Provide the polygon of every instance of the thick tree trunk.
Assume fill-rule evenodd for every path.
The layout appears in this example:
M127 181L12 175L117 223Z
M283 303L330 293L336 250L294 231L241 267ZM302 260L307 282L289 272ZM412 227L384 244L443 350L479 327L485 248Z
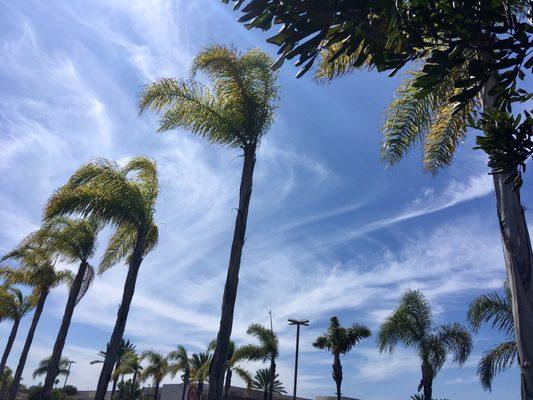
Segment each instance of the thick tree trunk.
M28 334L22 351L20 357L19 361L13 380L12 384L7 397L8 400L15 400L18 390L20 382L27 358L39 320L41 316L47 296L48 296L49 290L44 288L40 293Z
M224 399L227 400L228 400L230 387L231 387L232 373L232 372L231 368L227 368L226 371L225 379L224 392Z
M13 344L17 334L20 322L20 319L15 319L4 351L2 358L0 362L0 398L2 398L7 388L7 382L4 382L4 374L3 372L6 366L7 360L11 351Z
M424 396L424 400L432 400L432 388L433 374L433 370L430 365L426 364L421 365L422 375L422 382Z
M129 310L132 300L134 294L137 277L142 260L142 256L144 245L144 234L139 234L139 238L135 246L132 258L129 267L124 287L122 299L117 315L115 326L108 346L106 350L106 356L104 361L99 379L95 396L95 400L104 400L109 382L111 378L112 372L120 350L121 343L126 325Z
M215 349L210 367L210 380L209 385L208 400L219 400L222 394L225 367L226 365L229 342L232 329L234 309L237 292L239 271L241 262L242 251L245 239L246 227L250 200L252 192L253 172L254 171L256 146L254 145L244 149L244 161L240 187L239 206L237 213L225 287L223 296L221 317L218 335Z
M184 383L182 393L181 400L185 400L185 397L187 388L189 381L189 377L190 373L188 368L187 368L184 373Z
M533 400L533 275L532 271L533 263L533 254L526 220L520 197L520 192L517 187L516 191L511 183L505 183L511 174L494 174L493 179L496 197L497 210L500 227L506 270L511 290L513 315L519 362L521 371L521 400ZM482 99L484 111L488 111L494 108L495 98L489 94L489 89L493 87L495 81L493 76L487 83L482 95Z
M41 398L47 400L51 398L52 391L54 383L59 371L59 366L63 350L74 311L86 271L88 266L86 262L81 262L74 280L71 287L65 309L62 321L54 346L47 373L42 390Z
M342 366L340 360L340 355L336 354L334 354L334 361L332 366L333 370L332 374L334 380L336 384L336 392L337 400L341 400L342 395L341 392L341 387L343 375L342 372Z
M269 387L268 396L268 400L273 400L274 388L274 384L276 373L276 364L274 358L271 359L270 372Z

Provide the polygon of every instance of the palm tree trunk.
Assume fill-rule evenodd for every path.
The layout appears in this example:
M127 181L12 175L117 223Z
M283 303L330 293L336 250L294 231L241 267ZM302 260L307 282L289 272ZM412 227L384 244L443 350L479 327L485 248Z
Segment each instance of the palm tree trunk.
M154 400L158 400L159 388L159 384L161 383L157 381L155 385L154 396Z
M118 377L114 377L116 378L113 378L111 394L110 392L110 398L111 400L113 399L116 392L116 390L118 382Z
M189 375L190 373L188 368L186 368L184 374L184 385L183 387L181 400L185 400L185 397L187 388L189 381Z
M232 329L234 309L237 293L238 281L243 245L244 245L249 205L252 192L253 174L255 163L255 158L256 144L248 146L244 151L244 160L240 186L239 207L237 213L227 275L223 297L221 319L217 339L216 346L210 368L210 379L208 396L208 400L219 400L222 393L224 374L227 359L228 347Z
M66 339L81 288L88 265L85 261L81 262L70 290L61 325L54 346L48 369L42 390L41 399L47 400L51 398L52 391L56 377L59 371L59 365L63 349L65 345Z
M95 396L95 400L104 400L109 382L111 378L112 372L120 350L121 342L124 332L130 307L134 293L139 269L142 262L142 257L144 245L144 233L138 233L138 239L133 252L133 256L130 262L124 287L122 299L117 315L115 326L106 352L106 356L104 361L99 379Z
M502 241L505 264L512 295L512 306L518 356L521 372L521 400L533 400L533 265L533 254L526 220L520 197L520 190L513 187L511 183L505 183L511 174L493 174L493 180L495 189L497 209ZM482 96L483 107L484 111L494 109L495 97L489 94L488 89L494 86L494 77L492 77L487 84Z
M2 398L7 386L7 382L4 382L4 370L15 339L17 334L20 323L20 319L15 319L4 351L2 358L0 362L0 398Z
M433 370L429 364L423 363L421 367L422 373L422 384L424 396L424 400L432 400L432 388L433 374Z
M274 384L276 373L276 364L274 358L272 357L271 361L270 370L269 387L268 400L273 400Z
M231 368L227 368L226 371L225 379L224 392L224 399L227 400L228 400L229 396L229 391L231 386L232 372Z
M49 290L47 289L43 289L40 294L38 300L24 346L20 356L18 365L14 375L12 384L7 397L8 400L15 400L18 390L20 382L27 358L39 320L40 319Z
M130 390L130 400L133 400L134 396L135 386L136 385L137 371L134 371L132 379L132 384Z
M198 400L201 400L201 396L203 391L203 381L199 381L197 386Z
M341 387L343 375L342 374L342 366L340 360L340 355L338 354L334 354L334 360L332 368L333 368L333 377L336 384L336 392L337 400L341 400L342 395L341 392Z

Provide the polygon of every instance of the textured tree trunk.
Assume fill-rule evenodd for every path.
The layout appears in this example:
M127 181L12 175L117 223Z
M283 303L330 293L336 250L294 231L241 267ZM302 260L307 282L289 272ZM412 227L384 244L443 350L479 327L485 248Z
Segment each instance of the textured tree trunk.
M424 396L424 400L432 400L432 390L433 372L432 368L427 364L423 364L421 367L422 373L422 382Z
M274 358L271 359L270 372L269 387L268 396L268 400L273 400L274 387L274 383L276 374L276 364Z
M17 334L20 323L20 319L15 319L4 351L2 358L0 362L0 399L2 398L7 388L7 382L4 382L4 374L3 372L6 366L7 360L11 351L13 344Z
M185 400L185 397L187 388L189 381L189 377L190 373L188 368L187 368L184 373L184 380L183 378L184 383L181 400Z
M231 387L232 372L231 368L227 368L226 371L225 379L224 392L224 399L227 400L228 400L230 387Z
M86 271L88 266L86 262L81 262L70 290L61 325L54 346L47 373L42 390L41 398L46 400L50 399L55 380L59 371L59 365L62 353L64 347L74 311Z
M341 400L342 395L341 392L341 387L343 375L342 372L342 366L340 360L340 355L336 354L334 354L334 360L332 368L333 368L333 378L336 384L336 390L337 400Z
M210 368L210 380L209 385L208 400L219 400L222 394L225 367L226 365L229 342L232 329L234 309L237 292L239 271L241 262L242 251L245 239L246 227L250 200L252 192L253 173L254 169L256 145L247 147L244 151L244 160L240 187L239 206L237 213L232 244L222 304L222 310L216 346Z
M35 332L37 326L43 310L46 299L50 290L44 289L40 293L28 334L22 351L20 357L19 361L13 380L12 384L7 397L8 400L15 400L18 390L20 382L27 358L33 339Z
M497 211L500 227L505 264L512 295L512 307L519 362L521 371L521 400L533 400L533 275L532 271L533 263L533 254L526 220L520 197L519 189L514 190L512 183L505 183L511 174L494 174L493 179L496 197ZM486 85L482 98L484 112L494 108L495 98L488 93L488 89L494 86L494 77L492 77Z
M160 381L159 383L158 380L155 384L154 396L154 400L158 400L159 390Z
M132 383L130 391L130 400L133 400L134 398L135 388L137 375L137 371L133 372Z
M203 381L199 382L198 381L197 390L198 396L198 400L201 400L201 396L203 391L203 387L204 385Z
M114 378L113 379L112 384L112 388L111 392L110 397L111 400L113 399L116 392L116 390L118 382L118 376ZM116 368L118 368L119 364L120 363L116 363L115 369Z
M142 262L142 256L144 245L144 234L140 234L133 252L133 256L130 263L124 287L122 299L117 315L115 326L106 352L106 356L104 361L99 379L95 396L95 400L104 400L107 389L120 348L127 320L128 315L134 292L139 269Z

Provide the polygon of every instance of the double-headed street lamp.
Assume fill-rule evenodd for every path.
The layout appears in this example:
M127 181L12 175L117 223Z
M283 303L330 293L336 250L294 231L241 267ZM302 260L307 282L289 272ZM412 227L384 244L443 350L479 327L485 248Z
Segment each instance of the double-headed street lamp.
M300 327L301 325L305 326L309 326L309 320L305 319L301 320L292 319L288 319L289 325L296 325L297 328L296 343L295 366L294 379L293 400L296 400L297 386L297 379L298 365L299 343Z

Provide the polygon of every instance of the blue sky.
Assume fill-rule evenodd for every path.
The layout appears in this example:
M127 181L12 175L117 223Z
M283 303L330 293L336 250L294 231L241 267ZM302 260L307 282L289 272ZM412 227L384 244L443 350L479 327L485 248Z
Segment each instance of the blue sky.
M281 354L278 364L281 379L290 392L292 385L294 329L286 324L287 317L310 318L311 326L302 332L299 392L302 396L332 395L331 356L310 346L334 314L344 323L362 322L376 332L381 320L393 309L400 294L407 288L420 288L432 302L436 323L464 322L467 306L474 296L502 286L504 269L492 187L481 152L472 150L472 134L458 152L454 165L435 177L422 173L419 151L391 170L379 162L380 126L398 80L364 71L327 85L314 83L309 76L295 80L296 69L287 62L280 72L281 100L275 123L259 150L246 246L244 251L233 336L238 344L249 342L244 330L252 322L267 323L270 309L280 336ZM231 8L213 0L135 1L0 1L0 136L0 221L0 252L5 252L39 225L42 206L53 190L65 182L79 164L100 156L121 162L135 155L148 155L158 161L162 191L157 206L161 243L143 262L126 332L139 349L171 350L178 342L193 351L201 351L216 334L224 280L234 220L241 161L237 151L213 146L183 130L156 135L157 117L152 115L137 116L136 101L143 85L159 77L186 77L191 58L203 47L213 43L227 43L243 49L258 46L274 55L261 32L244 30ZM99 277L76 311L64 354L76 361L70 381L81 389L95 387L100 367L88 365L109 338L122 290L125 268L118 266ZM414 394L419 381L419 363L413 351L399 348L394 355L379 354L372 337L343 358L345 395L370 400L401 400ZM433 391L437 397L472 400L518 398L518 371L514 369L496 378L493 393L483 392L474 373L481 353L504 337L485 328L475 338L475 350L464 368L447 364L437 378ZM50 354L66 298L66 288L55 290L47 304L24 375L24 383L31 384L31 373L39 359ZM15 366L30 319L26 317L8 365ZM531 178L527 175L522 196L526 207L531 201ZM2 349L11 325L2 322L0 344ZM98 242L104 247L105 233Z

